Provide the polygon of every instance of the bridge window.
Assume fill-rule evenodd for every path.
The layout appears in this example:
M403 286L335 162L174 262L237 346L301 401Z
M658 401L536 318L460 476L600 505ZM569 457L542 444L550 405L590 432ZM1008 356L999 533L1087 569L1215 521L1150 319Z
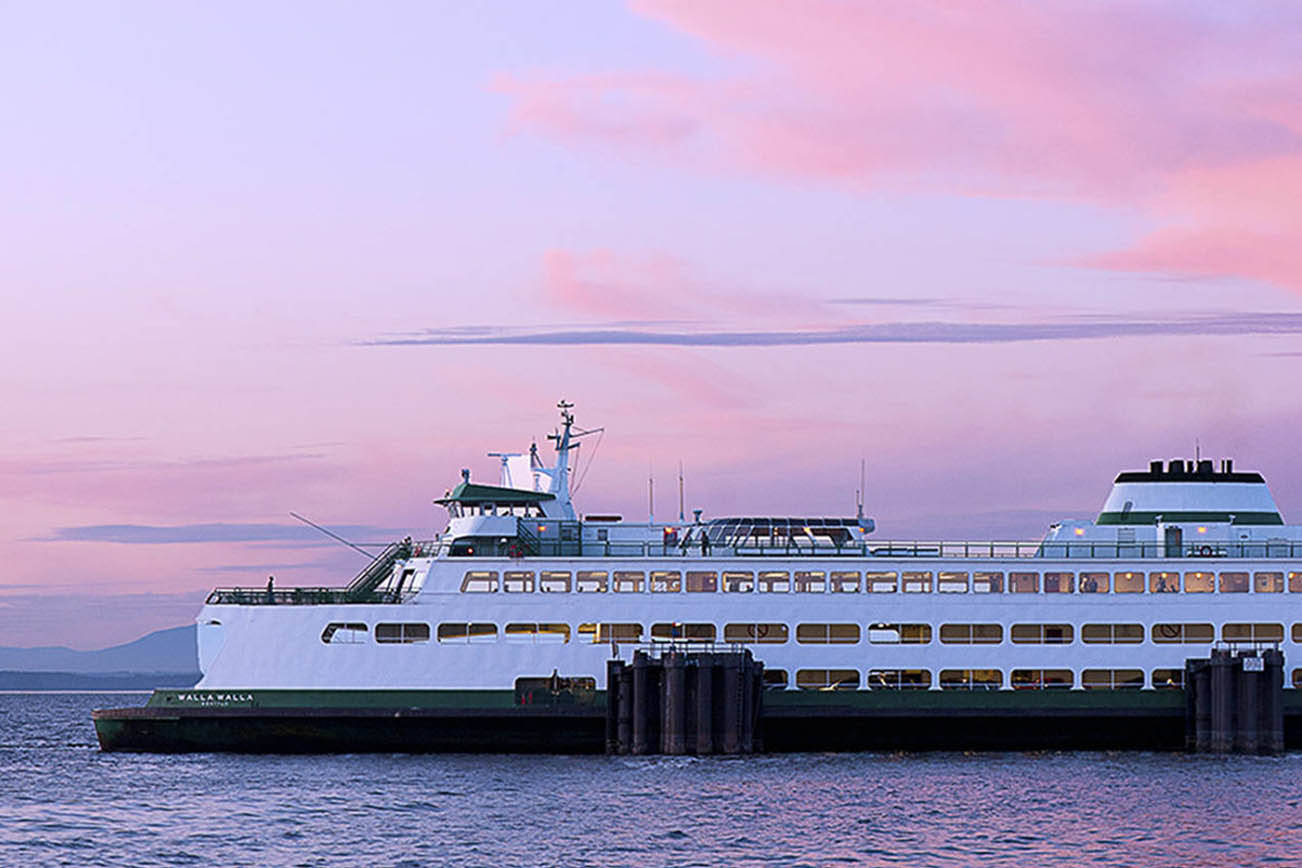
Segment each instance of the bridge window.
M1086 689L1137 689L1143 687L1144 679L1142 670L1136 669L1087 669L1082 672L1082 687Z
M1010 592L1015 593L1038 593L1039 589L1039 574L1028 572L1015 572L1010 574Z
M508 623L504 629L504 637L507 642L535 644L561 644L568 643L570 638L570 629L568 624L560 623L531 623Z
M932 589L933 574L929 571L903 571L902 576L903 592L908 593L930 593Z
M972 588L974 593L1002 593L1005 575L1001 572L974 572L973 577L973 584Z
M1119 572L1114 574L1114 589L1115 593L1142 593L1144 588L1144 573L1140 572Z
M533 593L535 577L533 571L504 571L503 576L503 591L517 593Z
M494 571L469 571L465 573L460 592L466 593L487 592L496 592L498 587L498 573Z
M867 688L875 690L928 689L931 684L931 674L929 670L923 669L873 669L868 672Z
M1015 689L1070 689L1074 683L1074 677L1071 670L1063 669L1014 669L1010 676L1010 685Z
M576 591L583 593L604 593L608 591L608 573L604 571L578 571L576 579Z
M898 573L892 572L865 572L865 589L871 593L895 593L898 589Z
M672 571L658 570L651 573L651 592L656 593L677 593L682 591L681 571Z
M1149 574L1149 593L1174 593L1180 590L1179 573L1164 571L1157 571Z
M857 670L851 669L801 669L797 671L796 684L798 688L806 690L850 690L857 689L859 685L859 675Z
M1223 625L1222 632L1222 639L1226 641L1238 640L1243 641L1270 642L1282 642L1284 635L1284 629L1282 624L1261 623L1228 623Z
M1212 625L1207 623L1158 623L1151 626L1151 638L1154 643L1163 644L1208 644L1214 641L1214 630Z
M797 642L803 644L854 644L860 642L860 629L857 624L849 623L843 623L823 624L814 623L810 624L799 624L797 628Z
M496 642L497 626L490 623L439 623L437 636L440 643L448 643L463 644ZM376 639L380 641L380 627L385 625L376 625ZM425 636L428 640L428 626L418 624L425 627Z
M662 641L713 642L716 637L716 629L713 623L693 623L663 622L653 624L651 628L651 641Z
M1013 643L1022 644L1068 644L1072 642L1074 637L1074 627L1069 624L1014 624L1011 630L1011 639Z
M795 583L795 591L799 593L826 593L826 574L822 571L796 571L794 575Z
M1178 689L1183 688L1185 669L1167 669L1159 668L1151 671L1151 683L1154 688L1161 689Z
M688 571L686 575L686 591L690 593L709 593L716 592L718 588L718 573L710 571Z
M1254 576L1254 592L1259 593L1282 593L1284 588L1284 577L1282 572L1256 572ZM1298 587L1291 590L1298 591ZM1294 572L1291 576L1298 575Z
M1081 572L1079 590L1082 593L1106 593L1109 591L1110 577L1108 572Z
M786 593L790 592L790 580L789 573L785 571L760 571L759 576L759 592Z
M724 593L748 593L753 592L755 584L753 571L724 571L722 576Z
M941 593L967 593L969 589L969 576L968 572L942 571L938 573L937 590Z
M1075 577L1073 572L1045 572L1044 577L1044 593L1073 593L1075 588Z
M997 669L946 669L940 671L939 680L939 686L943 689L974 690L996 690L1002 686L1002 672Z
M833 571L831 574L831 591L834 593L858 593L860 586L860 574L856 571Z
M868 630L868 640L874 644L928 644L932 637L932 627L928 624L896 624L878 623L869 625Z
M788 641L789 629L786 624L776 623L730 623L725 625L724 638L725 642L765 644L781 644Z
M1221 593L1247 593L1249 590L1249 574L1245 572L1222 572L1219 576Z
M429 642L430 636L430 626L426 623L380 623L375 625L375 642L380 643L400 643L404 644Z
M1003 629L1001 624L942 624L939 634L940 642L944 644L999 644L1003 637Z
M1081 641L1088 644L1137 644L1142 643L1144 636L1144 629L1142 624L1084 624L1081 629Z
M636 642L641 641L643 627L636 623L585 623L579 625L577 632L581 641L586 641L599 644L603 643Z
M618 593L639 593L643 591L645 576L643 571L614 571L614 590Z
M1215 591L1215 576L1212 572L1198 571L1196 572L1185 572L1184 577L1184 589L1186 593L1209 593Z
M352 622L347 623L335 622L327 625L321 635L321 641L326 644L358 644L366 641L368 633L367 624Z

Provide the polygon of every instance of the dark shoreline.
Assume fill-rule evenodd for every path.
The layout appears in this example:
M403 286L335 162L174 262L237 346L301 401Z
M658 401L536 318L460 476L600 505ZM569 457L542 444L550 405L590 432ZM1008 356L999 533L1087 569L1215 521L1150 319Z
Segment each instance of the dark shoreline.
M87 674L83 673L0 670L0 690L43 691L83 690L89 692L104 690L151 690L159 688L181 688L193 686L201 677L200 673L145 673L131 672Z

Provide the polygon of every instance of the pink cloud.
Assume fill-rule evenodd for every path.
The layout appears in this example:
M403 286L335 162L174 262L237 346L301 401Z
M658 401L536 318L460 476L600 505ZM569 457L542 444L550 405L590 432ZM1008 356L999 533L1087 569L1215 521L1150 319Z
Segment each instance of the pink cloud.
M1270 250L1289 223L1268 222L1277 212L1261 182L1302 153L1302 131L1295 100L1302 59L1287 34L1299 32L1299 13L1289 9L1166 3L853 4L822 0L798 4L767 0L639 0L636 10L700 41L724 63L723 72L707 75L622 72L606 75L518 78L500 84L513 97L515 124L562 140L631 150L713 171L747 171L862 189L887 185L1005 196L1056 196L1096 201L1149 215L1159 229L1134 248L1090 263L1102 266L1236 274L1302 288L1295 262L1275 262ZM1237 195L1228 210L1219 210L1217 198Z

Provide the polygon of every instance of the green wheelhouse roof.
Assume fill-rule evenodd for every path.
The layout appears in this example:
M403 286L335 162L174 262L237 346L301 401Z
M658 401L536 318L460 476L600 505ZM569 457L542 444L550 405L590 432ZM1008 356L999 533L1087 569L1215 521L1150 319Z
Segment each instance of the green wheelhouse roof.
M532 505L555 499L555 494L466 482L462 482L445 497L435 500L435 504L444 505L455 503L464 505L490 503L509 506Z

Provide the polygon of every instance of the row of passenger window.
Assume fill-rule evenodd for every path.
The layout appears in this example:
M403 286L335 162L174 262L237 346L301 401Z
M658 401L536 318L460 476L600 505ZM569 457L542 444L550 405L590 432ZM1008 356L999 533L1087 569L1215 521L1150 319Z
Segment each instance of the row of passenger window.
M933 673L926 669L869 669L862 685L871 690L913 690L930 689L933 685ZM860 670L849 668L801 669L796 671L795 687L807 690L855 690L861 687ZM1004 671L997 669L941 669L935 685L948 690L995 690L1004 687ZM1077 686L1076 673L1069 669L1014 669L1009 672L1008 685L1014 689L1071 689ZM1142 669L1085 669L1080 672L1079 687L1086 689L1137 689L1145 687L1145 675ZM1158 689L1182 688L1184 669L1159 668L1151 670L1148 685ZM764 669L766 687L785 688L789 686L788 671ZM1302 687L1302 669L1294 669L1293 687Z
M1286 586L1291 593L1302 593L1302 571L1285 572L1207 571L1102 572L904 571L875 571L813 570L721 571L639 570L534 571L530 570L473 570L465 572L461 592L556 593L580 592L659 593L753 593L897 593L1058 593L1216 593L1282 593Z
M1077 638L1077 626L1070 624L1016 623L1007 629L999 623L952 623L940 625L937 638L942 645L997 645L1007 637L1014 644L1070 645ZM929 644L933 638L932 624L869 624L863 631L858 623L803 623L796 625L795 642L810 645L856 645L864 639L873 644ZM557 622L516 622L505 624L500 637L509 642L565 644L571 641L571 625ZM782 623L725 623L721 640L730 643L757 644L785 644L791 639L789 625ZM1147 637L1155 644L1210 644L1217 638L1212 623L1157 623L1150 626ZM1079 626L1079 640L1086 644L1141 644L1145 639L1145 626L1137 623L1106 624L1088 623ZM577 641L589 643L635 643L643 641L643 625L636 623L584 623L577 626ZM438 624L433 636L438 642L463 644L499 641L498 625L485 622L446 622ZM714 642L720 639L714 623L661 622L650 625L650 641ZM1282 642L1286 627L1278 623L1226 623L1221 626L1222 641ZM374 637L379 644L425 643L432 640L429 623L376 623ZM325 644L355 644L368 641L368 624L335 622L326 625L320 637ZM1292 625L1291 641L1302 644L1302 622Z

